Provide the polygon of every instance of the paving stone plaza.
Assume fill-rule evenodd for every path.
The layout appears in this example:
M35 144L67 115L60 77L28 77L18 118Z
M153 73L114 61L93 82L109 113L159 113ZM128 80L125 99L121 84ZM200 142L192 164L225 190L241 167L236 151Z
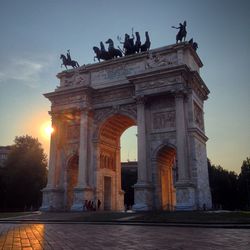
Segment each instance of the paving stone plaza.
M215 249L229 249L248 250L250 247L250 234L249 229L235 229L178 227L127 225L105 225L83 224L1 224L0 225L0 249L31 249L91 249L96 250L107 249L111 250L116 249L124 249L128 250L137 249L154 250L159 249L190 249L194 250Z

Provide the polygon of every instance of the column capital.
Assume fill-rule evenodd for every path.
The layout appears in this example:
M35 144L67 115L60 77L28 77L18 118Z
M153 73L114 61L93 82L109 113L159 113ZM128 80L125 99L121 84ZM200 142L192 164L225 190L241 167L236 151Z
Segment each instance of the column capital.
M88 114L92 109L88 106L83 106L77 109L77 111L81 114Z
M144 95L139 95L134 97L135 100L137 105L141 104L145 104L147 100L147 97Z

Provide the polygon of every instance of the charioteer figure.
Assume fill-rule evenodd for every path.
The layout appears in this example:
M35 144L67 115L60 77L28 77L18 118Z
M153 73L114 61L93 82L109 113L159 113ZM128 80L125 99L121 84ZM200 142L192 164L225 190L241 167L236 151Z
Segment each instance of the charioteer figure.
M125 35L124 42L120 41L121 44L123 44L123 47L125 56L128 55L134 54L135 53L134 46L134 37L132 33L132 38L129 37L131 36L126 33Z

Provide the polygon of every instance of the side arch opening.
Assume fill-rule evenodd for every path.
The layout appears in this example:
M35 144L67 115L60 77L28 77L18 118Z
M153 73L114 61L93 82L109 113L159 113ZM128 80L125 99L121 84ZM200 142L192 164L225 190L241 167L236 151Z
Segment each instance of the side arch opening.
M157 184L159 192L159 203L160 207L158 207L162 210L172 211L175 209L176 201L175 183L176 175L176 151L174 148L167 146L163 146L158 152L156 157L157 167L158 179L157 177L158 182Z

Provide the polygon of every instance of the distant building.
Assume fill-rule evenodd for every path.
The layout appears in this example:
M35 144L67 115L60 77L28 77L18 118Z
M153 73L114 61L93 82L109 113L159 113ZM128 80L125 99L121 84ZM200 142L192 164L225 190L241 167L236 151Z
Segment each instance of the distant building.
M122 189L124 192L124 204L128 210L129 209L134 205L134 185L136 184L137 180L137 161L133 161L129 162L123 162L121 163Z
M11 150L11 146L0 146L0 167L4 167L4 165L6 161Z

